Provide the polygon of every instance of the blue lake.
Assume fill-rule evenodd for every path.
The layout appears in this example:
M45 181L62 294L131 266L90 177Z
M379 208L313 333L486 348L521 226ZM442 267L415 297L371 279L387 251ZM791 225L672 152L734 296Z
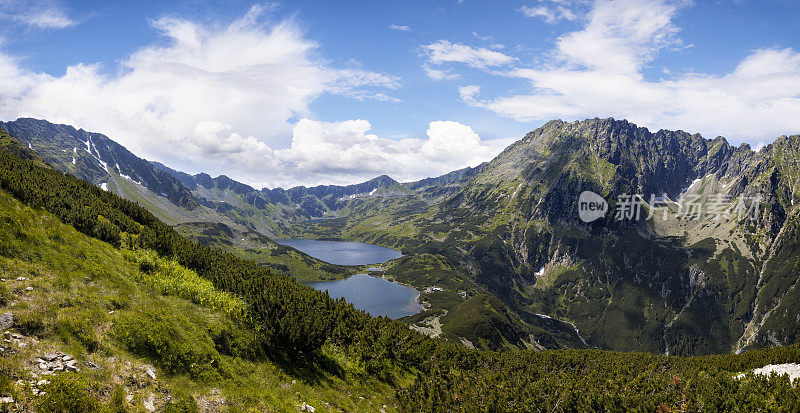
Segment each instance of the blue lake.
M380 278L362 274L357 274L343 280L314 282L307 285L318 290L327 291L330 297L335 298L342 297L357 308L365 311L374 316L383 315L394 319L415 314L421 310L421 306L417 301L419 294L415 289Z
M325 241L306 239L276 239L275 242L279 244L290 246L307 254L313 257L332 264L345 265L363 265L383 263L389 260L401 257L402 253L397 250L380 246L358 242L342 241Z
M421 307L418 302L419 293L413 288L380 278L362 274L358 274L343 280L314 282L307 284L316 290L327 291L331 298L343 298L357 308L365 311L374 316L386 316L392 318L398 318L414 314L420 311ZM346 265L361 265L378 264L403 256L398 250L359 242L325 241L302 239L282 239L275 242L295 248L313 257L333 264Z

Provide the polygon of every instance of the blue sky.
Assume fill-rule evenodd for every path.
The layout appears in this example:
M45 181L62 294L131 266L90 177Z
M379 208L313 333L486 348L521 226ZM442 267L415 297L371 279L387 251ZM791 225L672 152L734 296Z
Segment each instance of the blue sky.
M357 182L385 172L402 181L435 175L490 159L506 145L550 119L578 120L594 116L625 118L652 129L681 129L759 146L780 135L800 133L800 4L794 1L542 0L506 1L298 1L273 3L180 1L172 2L28 1L0 0L0 17L8 22L0 32L0 118L35 116L104 133L141 155L190 172L223 173L256 186Z

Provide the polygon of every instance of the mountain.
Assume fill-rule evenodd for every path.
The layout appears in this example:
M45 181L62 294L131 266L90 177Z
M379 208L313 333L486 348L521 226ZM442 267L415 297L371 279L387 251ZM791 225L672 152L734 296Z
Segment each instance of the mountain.
M140 206L48 166L26 146L3 134L0 138L0 264L5 277L0 282L0 329L4 334L0 364L0 404L3 410L18 411L313 411L317 409L351 411L496 411L543 410L559 412L605 410L770 410L778 406L792 411L800 407L800 391L787 377L754 375L754 368L797 361L800 345L748 351L744 354L703 357L683 357L590 350L533 350L479 351L429 338L396 321L371 317L349 305L233 255L189 241ZM513 341L519 319L494 296L472 296L456 307L467 316L449 322L452 332ZM486 320L484 333L473 329L469 319ZM543 326L557 321L542 315Z
M290 273L302 279L331 279L351 274L353 270L319 261L291 248L278 245L265 236L263 228L254 224L255 219L243 219L247 211L225 214L233 208L231 199L224 203L193 195L191 188L182 182L182 175L139 157L104 135L76 129L72 126L53 124L44 120L22 118L11 122L0 122L0 130L7 130L32 154L41 158L41 162L91 183L99 187L143 206L160 219L176 228L183 234L206 245L220 246L247 257L284 274ZM205 175L208 179L201 182L218 182L225 188L234 188L241 193L246 193L244 185L223 177L213 179Z
M585 347L677 354L703 354L737 352L747 348L797 342L798 333L792 309L799 305L793 276L798 262L795 193L798 179L798 136L782 137L756 153L746 145L733 147L723 138L708 139L682 131L650 131L624 120L593 119L577 122L552 121L526 135L488 163L415 182L401 184L385 175L356 185L256 189L224 176L189 175L152 162L148 164L185 189L178 191L198 203L194 210L182 207L169 217L181 232L210 245L223 245L245 257L255 244L270 242L265 237L301 237L358 240L402 249L405 256L387 265L386 274L418 289L430 309L406 320L415 328L445 339L486 348L521 347ZM693 197L706 201L725 196L725 207L732 210L744 206L740 198L762 197L756 220L695 221L674 217L680 202ZM667 206L673 213L666 219L615 220L614 215L624 194L642 194L642 213ZM589 224L578 219L577 200L583 191L593 191L610 203L605 217ZM205 211L207 219L175 219L188 211ZM30 145L48 159L48 146L43 139ZM88 159L93 167L107 163L98 150ZM250 234L250 246L236 245L241 234ZM271 264L288 272L299 267ZM74 132L61 124L53 133L63 130Z
M798 326L791 322L799 305L795 284L798 259L795 200L799 136L783 137L756 153L747 146L733 147L723 138L708 139L681 131L651 131L622 120L594 119L578 122L551 121L513 144L469 178L457 192L425 210L409 213L374 212L362 222L340 221L338 227L307 226L307 232L400 246L411 260L439 261L460 280L452 289L484 291L499 300L524 325L532 325L545 316L574 325L589 347L677 354L725 353L753 347L797 342ZM619 221L613 218L620 194L643 194L642 212L652 209L650 194L659 196L675 213L677 202L692 196L707 200L719 195L726 197L725 208L736 209L739 197L761 197L760 211L754 221L727 220L723 222L670 219ZM579 221L577 211L579 195L587 190L600 194L611 204L605 218L591 223ZM444 305L429 312L423 326L447 321L458 305ZM406 264L397 277L413 284L413 265Z
M117 193L136 199L136 190L130 187L144 186L154 193L164 197L177 206L192 210L199 206L199 201L182 185L170 175L156 168L148 162L135 156L125 148L102 134L92 133L66 125L58 125L36 119L22 118L12 122L0 122L0 128L6 131L38 153L50 164L58 169L69 172L80 178L109 189L113 188Z

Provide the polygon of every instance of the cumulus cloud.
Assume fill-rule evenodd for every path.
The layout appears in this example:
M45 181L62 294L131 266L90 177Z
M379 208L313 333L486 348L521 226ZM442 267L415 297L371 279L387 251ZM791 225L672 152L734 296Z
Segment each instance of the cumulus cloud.
M548 60L534 68L518 67L502 72L503 76L527 80L531 87L531 93L482 99L478 87L461 88L461 97L467 104L485 108L501 115L523 121L544 120L554 118L579 119L596 116L626 118L644 126L698 131L708 136L724 135L730 138L754 143L782 134L800 132L800 69L800 53L790 48L764 48L753 51L726 74L713 74L664 72L666 79L648 79L644 74L657 55L691 47L679 37L680 29L674 24L674 18L687 3L664 0L596 0L581 30L564 34L558 38Z
M319 56L317 44L308 38L293 20L265 23L265 7L255 6L245 15L227 25L203 24L175 17L155 19L150 23L166 40L141 48L128 56L117 70L106 70L99 64L77 64L66 68L65 74L57 76L27 70L15 56L0 52L0 117L7 119L30 116L105 133L140 155L191 169L225 172L232 158L242 158L251 170L238 172L259 183L259 174L270 174L269 162L278 162L278 158L271 158L272 148L285 146L292 135L297 117L310 117L309 104L323 93L342 95L359 100L398 101L387 93L402 86L397 76L356 68L332 68Z
M55 2L47 0L0 0L0 17L35 28L46 29L61 29L76 25L78 23L68 16L66 11Z
M191 151L214 151L217 163L227 165L229 174L257 186L274 187L278 186L330 184L346 184L363 181L381 174L388 174L398 180L405 181L438 175L467 166L474 166L496 155L513 140L509 139L483 140L468 126L457 122L447 121L430 122L426 139L406 139L398 140L383 138L371 133L371 123L361 119L334 122L302 119L293 126L291 146L277 150L253 138L244 138L229 125L210 123L199 125L192 136L173 143Z

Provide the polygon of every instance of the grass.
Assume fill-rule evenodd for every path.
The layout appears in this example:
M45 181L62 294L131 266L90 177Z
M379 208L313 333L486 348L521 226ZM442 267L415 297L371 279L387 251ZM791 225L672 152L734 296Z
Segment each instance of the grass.
M7 281L0 283L0 312L14 312L13 332L24 337L10 346L15 351L0 360L0 396L14 397L17 411L142 411L145 403L154 403L159 409L198 408L226 411L293 411L304 401L324 412L326 405L350 411L375 411L387 404L387 411L395 410L394 389L368 376L363 369L333 348L325 348L319 360L306 362L273 360L252 352L251 332L244 330L232 317L247 312L239 298L218 291L192 271L148 251L118 249L77 232L50 214L23 206L4 191L0 194L0 277ZM78 360L81 371L48 377L47 397L33 395L32 389L43 377L31 360L53 350L69 354ZM145 374L147 364L155 367L156 380Z

